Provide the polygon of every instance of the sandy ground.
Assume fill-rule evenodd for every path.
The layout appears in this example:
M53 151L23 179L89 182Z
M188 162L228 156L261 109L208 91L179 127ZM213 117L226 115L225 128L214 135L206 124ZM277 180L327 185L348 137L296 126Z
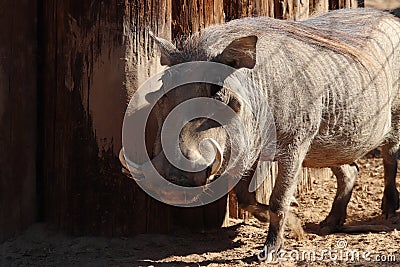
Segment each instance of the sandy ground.
M258 266L259 263L254 256L262 246L266 236L267 224L262 224L253 218L246 221L232 219L231 226L225 228L195 233L179 230L170 235L141 235L134 238L119 238L109 239L97 237L69 237L54 231L42 224L33 225L24 235L0 245L0 266L142 266ZM323 236L314 233L315 225L325 218L330 208L335 192L336 183L334 177L313 181L313 189L298 198L300 205L294 211L302 221L306 232L303 240L297 241L293 232L286 230L285 254L276 266L325 266L349 264L357 266L376 266L378 260L380 265L400 265L400 215L388 220L380 217L380 201L383 191L383 170L380 159L365 159L358 162L362 172L358 178L348 210L348 225L368 225L386 226L385 231L374 233L335 234ZM315 251L315 259L308 252Z

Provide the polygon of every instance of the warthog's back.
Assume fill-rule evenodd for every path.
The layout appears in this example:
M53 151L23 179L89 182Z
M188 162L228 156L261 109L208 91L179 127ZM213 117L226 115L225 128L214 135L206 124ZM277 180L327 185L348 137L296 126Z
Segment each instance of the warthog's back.
M383 142L390 130L392 112L397 110L400 105L398 102L400 65L400 23L396 18L387 13L369 9L335 11L315 18L300 22L281 21L265 17L240 19L221 25L213 26L207 29L198 37L193 39L182 48L187 54L188 60L203 60L216 56L231 42L237 38L252 35L258 36L257 51L257 64L253 70L240 70L251 76L255 83L266 91L266 100L260 98L272 108L277 129L278 151L283 155L288 144L301 135L311 135L315 138L303 165L319 167L350 163Z

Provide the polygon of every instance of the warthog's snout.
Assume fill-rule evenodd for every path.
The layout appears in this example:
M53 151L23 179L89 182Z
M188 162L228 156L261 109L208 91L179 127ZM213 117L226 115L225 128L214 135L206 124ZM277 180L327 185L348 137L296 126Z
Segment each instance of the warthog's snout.
M160 175L165 179L175 184L188 187L201 186L211 182L215 177L222 165L223 159L223 153L219 144L213 138L205 138L197 145L185 146L183 145L180 150L182 154L173 158L167 157L165 153L162 152L152 160L152 164Z
M177 185L188 187L192 187L205 185L215 179L216 176L222 165L223 159L223 153L219 144L213 138L206 138L200 142L197 149L190 149L187 147L181 150L182 154L180 160L172 159L168 158L164 152L162 152L151 161L152 164L156 171L165 179ZM143 171L142 167L128 161L128 164L121 149L120 156L120 161L124 167L123 172L128 175L136 179L145 179L146 175Z

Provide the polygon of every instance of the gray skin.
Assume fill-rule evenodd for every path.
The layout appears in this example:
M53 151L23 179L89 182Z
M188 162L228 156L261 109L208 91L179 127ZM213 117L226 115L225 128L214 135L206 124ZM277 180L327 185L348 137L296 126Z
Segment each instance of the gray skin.
M339 230L346 218L346 211L358 170L354 162L371 150L381 146L383 154L385 188L382 203L382 213L387 216L395 215L399 205L399 194L395 184L397 158L400 142L400 100L399 96L400 54L400 22L389 14L369 9L336 11L301 22L280 21L264 17L238 19L225 24L212 26L185 41L176 47L168 41L154 36L162 51L161 63L168 66L191 61L214 61L231 66L247 75L263 92L254 92L258 98L254 104L260 109L269 104L276 125L278 174L268 207L257 202L254 193L248 193L249 179L261 155L258 147L250 147L242 165L247 170L242 179L234 189L241 207L250 211L263 222L269 218L269 230L265 244L268 249L279 249L283 243L284 225L289 213L290 200L295 191L301 167L330 167L337 178L338 189L330 213L321 224L321 233L331 233ZM196 144L204 138L213 138L221 145L225 158L229 158L229 150L232 142L222 127L206 119L198 119L187 123L180 135L180 143L183 154L190 158L195 154L200 155ZM245 104L227 89L216 91L205 85L195 85L185 89L185 94L178 90L170 92L170 97L163 98L158 105L160 122L176 104L191 98L202 96L217 98L233 108L238 116L246 118L250 116ZM184 173L170 165L163 155L160 144L158 140L152 154L161 156L153 162L162 175L184 185L207 184L210 173L206 171L194 174ZM263 137L251 131L249 126L248 133L250 137L261 141L252 145L260 145ZM225 170L223 165L213 174L220 174ZM264 119L260 117L254 120L259 122Z

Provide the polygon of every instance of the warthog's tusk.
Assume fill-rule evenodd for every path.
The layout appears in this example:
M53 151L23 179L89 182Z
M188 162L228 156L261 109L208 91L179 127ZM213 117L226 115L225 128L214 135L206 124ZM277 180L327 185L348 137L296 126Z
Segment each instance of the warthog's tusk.
M217 142L217 141L211 138L207 138L202 141L207 141L212 145L215 152L215 157L213 163L209 166L211 167L211 171L210 176L212 176L216 174L218 172L222 165L223 159L223 154L222 149L218 143Z

